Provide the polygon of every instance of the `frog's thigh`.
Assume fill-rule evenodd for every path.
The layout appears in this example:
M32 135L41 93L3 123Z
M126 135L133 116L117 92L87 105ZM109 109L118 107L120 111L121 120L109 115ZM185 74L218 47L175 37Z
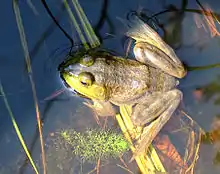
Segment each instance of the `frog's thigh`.
M172 76L174 76L178 78L181 78L185 76L186 75L186 71L182 63L175 54L173 50L167 45L167 49L170 49L170 56L157 47L148 43L140 42L136 44L134 48L134 53L137 60L146 64L149 64L160 69L165 72Z
M182 92L176 89L175 90L169 91L165 93L164 94L164 95L159 98L156 99L158 100L154 102L155 104L158 103L158 107L161 109L157 109L156 114L159 114L160 112L160 116L154 121L149 125L145 127L142 134L140 139L136 145L136 148L135 155L137 155L145 151L149 146L152 142L155 137L170 118L173 113L178 106L182 98ZM156 111L153 109L152 109L151 113L153 113ZM142 112L148 114L151 112ZM153 117L149 116L152 118L155 118Z
M131 118L132 120L135 125L143 125L153 120L165 112L167 113L167 117L170 117L174 111L175 111L179 104L182 98L182 93L181 91L177 89L172 89L174 90L166 91L168 92L159 93L156 95L152 95L146 96L145 101L147 101L140 104L137 104L134 109Z
M105 101L93 100L93 104L91 104L91 103L87 101L88 102L84 102L84 104L91 108L98 116L115 116L116 113L114 108L112 104L111 103L107 101L107 102Z

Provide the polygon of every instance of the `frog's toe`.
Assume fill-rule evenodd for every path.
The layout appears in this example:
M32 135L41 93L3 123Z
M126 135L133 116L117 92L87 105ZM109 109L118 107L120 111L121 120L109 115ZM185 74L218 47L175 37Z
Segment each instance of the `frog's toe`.
M182 78L186 76L187 74L187 70L184 68L186 67L180 66L176 72L177 72L176 75L177 78Z

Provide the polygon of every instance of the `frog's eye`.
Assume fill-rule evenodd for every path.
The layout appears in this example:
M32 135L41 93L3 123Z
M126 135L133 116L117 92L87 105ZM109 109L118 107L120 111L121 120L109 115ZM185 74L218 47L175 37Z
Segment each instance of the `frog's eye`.
M91 86L93 84L94 80L95 80L93 75L91 73L85 72L81 72L78 77L79 77L79 79L80 83L84 86Z
M80 64L84 66L88 67L94 64L94 58L88 55L86 55L80 59Z

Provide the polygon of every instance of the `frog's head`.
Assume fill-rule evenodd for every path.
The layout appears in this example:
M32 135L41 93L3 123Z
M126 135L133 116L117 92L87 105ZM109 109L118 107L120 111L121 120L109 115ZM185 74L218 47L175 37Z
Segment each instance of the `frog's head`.
M103 82L103 78L101 73L99 72L100 64L101 63L97 63L95 58L91 55L85 55L79 58L70 58L63 62L59 67L60 75L63 81L66 85L66 86L71 88L72 89L77 93L82 95L87 98L101 100L107 100L108 98L108 93L105 87L102 82Z

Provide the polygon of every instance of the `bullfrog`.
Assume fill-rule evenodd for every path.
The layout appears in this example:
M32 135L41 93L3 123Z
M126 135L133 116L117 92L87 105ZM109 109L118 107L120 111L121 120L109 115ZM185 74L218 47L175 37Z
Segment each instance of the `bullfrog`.
M90 99L94 102L93 109L96 110L98 115L101 116L113 115L116 113L110 109L106 109L107 113L105 112L105 108L111 108L112 104L117 106L126 105L131 105L133 109L131 116L131 119L135 126L146 126L136 147L137 154L144 151L150 144L154 138L164 125L170 118L173 113L177 108L183 96L182 92L177 89L178 82L177 78L183 78L186 74L186 70L172 48L164 42L157 32L153 30L150 26L138 19L137 18L135 24L127 31L126 35L135 40L135 44L133 51L135 59L128 59L108 53L109 54L96 54L93 52L88 52L77 57L68 59L61 64L59 68L61 78L69 87L82 96ZM150 122L155 122L150 127L148 126Z

